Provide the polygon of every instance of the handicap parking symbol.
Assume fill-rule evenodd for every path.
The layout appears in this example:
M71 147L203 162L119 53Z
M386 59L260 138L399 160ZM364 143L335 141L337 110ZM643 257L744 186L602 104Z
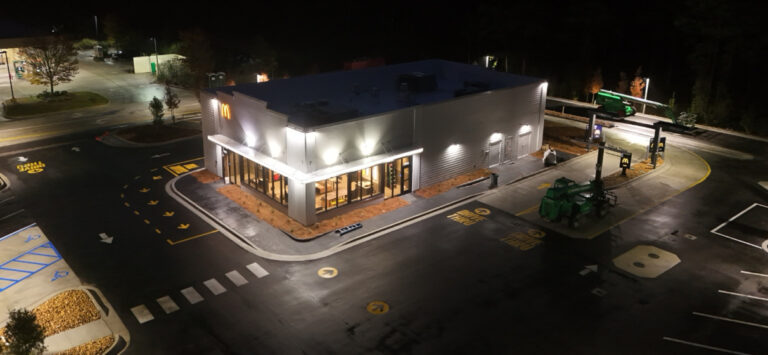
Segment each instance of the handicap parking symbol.
M69 272L67 271L57 270L54 274L53 278L51 279L51 283L52 282L60 278L62 278L68 276Z
M39 234L36 235L28 235L28 236L25 241L25 243L27 243L33 240L38 239L42 236Z

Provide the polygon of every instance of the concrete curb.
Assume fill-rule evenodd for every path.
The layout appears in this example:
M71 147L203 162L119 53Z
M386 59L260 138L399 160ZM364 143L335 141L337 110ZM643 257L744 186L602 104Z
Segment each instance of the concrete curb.
M432 214L438 213L442 210L450 208L454 205L476 199L489 191L473 194L444 204L391 224L339 243L323 251L310 254L298 255L289 255L272 253L259 248L214 216L177 190L175 186L176 181L186 175L180 175L170 180L166 185L166 192L172 197L208 223L217 227L221 233L246 250L256 255L270 260L281 261L308 261L315 260L332 255L359 244L380 237L386 232L398 229L428 217ZM191 172L202 170L198 169Z
M11 184L10 180L3 174L0 171L0 191L2 191L8 188L10 188Z
M582 159L586 159L586 157L594 154L595 155L597 154L597 150L591 151L581 155L575 157L558 164L538 170L530 174L511 181L504 184L503 186L511 185L525 180L546 172L557 168L561 166L566 166L574 161Z
M105 354L119 354L125 351L130 344L130 334L127 328L117 314L107 299L99 289L89 286L81 286L81 289L88 290L88 294L92 300L103 312L102 318L114 337L114 342L105 352Z
M106 141L103 136L100 141L104 144L112 147L123 148L138 148L155 147L175 143L186 140L194 139L195 138L200 139L201 137L197 135L186 137L179 138L163 142L151 143L139 143L127 140L117 135L113 132L109 132L107 136L111 137L110 139L118 140L121 144L114 144L107 139Z
M646 177L658 174L667 170L671 168L673 164L673 162L669 160L665 160L661 167L650 172L641 175L633 179L630 179L624 182L605 188L607 190L611 190L623 187L629 184L637 181ZM674 148L677 149L679 148Z

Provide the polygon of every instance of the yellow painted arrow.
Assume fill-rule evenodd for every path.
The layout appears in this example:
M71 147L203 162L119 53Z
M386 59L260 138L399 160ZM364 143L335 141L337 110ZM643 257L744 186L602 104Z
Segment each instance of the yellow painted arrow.
M153 180L158 180L162 179L162 176L153 176L153 178L152 176Z
M125 195L122 193L120 195L121 198L124 198Z
M173 211L164 211L166 212L162 215L165 217L170 217L174 215L176 213Z
M128 185L129 184L127 184L123 186L123 189L127 189Z
M176 227L179 229L180 229L184 230L189 228L189 224L180 224Z
M539 190L540 190L548 187L552 185L548 183L543 183L536 188Z
M144 193L148 192L149 190L150 192L150 188L145 187L137 191Z
M139 215L140 214L139 211L135 210L132 212L136 215Z
M158 168L154 168L150 169L150 172L154 172L158 170Z
M147 204L151 206L157 205L160 202L157 200L150 200Z
M161 234L161 231L157 228L156 227L155 231L157 234Z
M124 202L124 206L129 207L130 207L130 203L126 202Z
M147 219L145 219L143 220L145 224L150 224L150 221Z

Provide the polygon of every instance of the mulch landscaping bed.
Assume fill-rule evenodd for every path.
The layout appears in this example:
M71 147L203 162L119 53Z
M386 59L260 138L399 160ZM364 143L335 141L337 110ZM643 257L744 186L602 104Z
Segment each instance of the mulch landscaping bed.
M222 179L222 178L211 172L207 170L202 170L191 173L190 174L194 177L201 183L206 184L217 181Z
M386 199L378 203L355 209L340 215L320 221L311 226L304 226L273 207L267 203L244 191L238 185L226 185L217 189L218 192L241 206L260 219L298 239L310 239L324 233L365 220L378 215L383 214L409 204L406 201L398 197Z
M544 148L549 147L558 151L564 152L575 155L581 155L588 152L586 148L586 143L580 142L574 142L573 140L584 141L585 129L559 123L549 121L545 121L543 140ZM543 149L531 154L533 156L540 159L543 157ZM593 145L590 150L596 150L596 146Z
M114 342L114 338L112 335L104 337L80 345L66 350L62 352L58 353L58 355L85 355L102 354L110 348Z
M469 173L458 176L429 186L415 191L414 194L420 197L429 198L447 191L455 187L473 180L491 175L490 169L479 169Z
M188 137L201 134L201 131L193 129L184 128L171 125L141 125L120 129L114 133L119 137L126 140L137 143L159 143L181 138Z
M628 181L638 177L644 174L654 170L649 157L648 158L640 162L633 164L631 168L626 171L626 176L621 176L621 171L615 173L610 175L603 178L604 184L607 187L611 187ZM657 157L657 168L658 168L665 162L661 157Z

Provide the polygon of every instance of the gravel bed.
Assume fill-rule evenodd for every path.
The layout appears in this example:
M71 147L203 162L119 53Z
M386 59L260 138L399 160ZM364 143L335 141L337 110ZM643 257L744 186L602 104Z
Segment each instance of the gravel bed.
M33 311L37 317L37 321L43 328L46 337L77 327L96 320L100 318L100 313L85 290L68 290L55 295L38 306Z
M87 355L102 354L110 348L114 342L114 337L112 335L101 338L92 341L69 349L57 354L61 355Z

